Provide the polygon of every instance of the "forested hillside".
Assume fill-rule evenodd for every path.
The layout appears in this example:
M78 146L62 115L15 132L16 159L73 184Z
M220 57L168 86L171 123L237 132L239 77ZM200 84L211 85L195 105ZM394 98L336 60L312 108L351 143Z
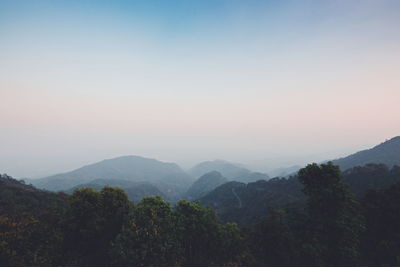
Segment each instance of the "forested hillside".
M229 181L228 180L228 179L222 176L219 172L215 171L211 171L211 172L205 174L196 180L191 186L185 194L185 198L189 199L190 200L196 200L215 189L217 187Z
M237 209L237 213L228 213L232 217L225 217L224 221L237 220L237 216L248 218L239 221L243 227L221 221L213 210L195 202L181 201L173 206L159 197L146 197L139 202L130 202L123 190L107 186L98 191L90 188L78 188L70 195L39 190L5 175L0 177L0 266L148 266L194 267L213 266L266 266L281 267L298 266L302 267L333 266L351 267L356 266L398 266L400 251L400 230L397 226L400 216L400 200L399 167L388 168L381 165L370 165L350 170L342 176L338 167L329 163L320 165L313 164L301 169L297 177L245 184L237 182L229 182L215 189L208 197L227 205L226 210ZM224 212L223 207L217 207L217 212ZM351 188L358 190L357 195L353 194Z
M248 184L235 182L229 182L218 187L211 192L199 199L199 202L214 209L223 221L235 222L241 225L255 224L259 222L268 215L271 209L282 209L295 206L302 207L305 201L305 196L302 191L302 186L296 175L288 178L274 178L267 181L260 181ZM396 166L390 168L382 164L369 164L362 167L355 167L342 173L343 182L347 184L358 198L362 198L368 190L386 188L395 183L400 182L400 167Z
M250 182L254 182L260 180L265 180L269 178L268 174L257 172L253 172L237 164L232 163L222 160L215 160L209 161L202 162L194 166L187 172L194 177L198 178L210 172L215 171L219 172L224 177L231 181L243 182L247 183Z

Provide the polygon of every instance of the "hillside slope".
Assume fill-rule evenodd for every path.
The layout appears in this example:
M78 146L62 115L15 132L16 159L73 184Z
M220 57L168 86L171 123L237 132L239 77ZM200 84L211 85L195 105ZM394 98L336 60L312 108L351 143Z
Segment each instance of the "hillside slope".
M221 175L231 181L244 182L244 183L253 182L260 180L266 180L270 177L265 173L253 172L237 164L231 163L227 161L221 160L215 160L209 161L202 162L196 165L187 172L194 177L200 177L207 173L214 171L221 173Z
M207 173L202 176L193 183L186 193L185 196L188 200L195 200L201 197L215 189L217 187L229 181L224 177L220 173L216 171L212 171L212 172Z
M333 161L334 164L340 166L341 170L344 171L353 167L359 166L363 166L370 163L381 163L391 167L395 165L400 165L400 136L397 136L374 147L370 149L364 150L340 159L334 160Z
M244 225L254 224L260 221L268 215L270 209L283 209L293 205L300 207L304 205L305 197L302 191L302 186L295 175L289 178L274 178L267 181L260 181L248 184L236 182L230 182L223 184L198 200L201 204L212 207L224 222L234 222ZM368 190L375 189L385 189L396 183L400 183L400 167L396 166L390 168L382 164L369 164L362 167L355 167L343 172L342 176L343 182L349 185L350 189L357 197L362 198Z
M154 185L166 195L172 198L176 197L185 192L192 182L191 177L187 174L177 165L173 163L167 163L152 159L145 158L137 156L126 156L105 160L79 168L70 172L55 175L39 179L28 180L36 187L53 191L67 190L73 187L81 184L90 182L97 179L116 180L127 180L133 182L148 182Z

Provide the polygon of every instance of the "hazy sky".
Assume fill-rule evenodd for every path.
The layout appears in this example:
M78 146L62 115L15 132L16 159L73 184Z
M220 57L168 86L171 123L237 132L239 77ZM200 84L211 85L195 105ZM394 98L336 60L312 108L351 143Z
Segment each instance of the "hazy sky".
M244 163L260 170L338 157L373 145L400 134L400 0L280 0L272 1L250 0L172 0L112 1L66 0L39 1L0 0L0 172L19 177L37 177L68 170L106 158L132 154L176 162L186 168L199 161L219 158Z

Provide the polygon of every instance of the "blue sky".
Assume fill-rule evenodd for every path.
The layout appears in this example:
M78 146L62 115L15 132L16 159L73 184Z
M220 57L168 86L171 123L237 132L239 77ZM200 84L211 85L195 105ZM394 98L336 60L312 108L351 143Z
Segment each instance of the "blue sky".
M66 170L105 158L129 154L135 154L177 162L186 167L198 161L219 158L245 163L260 170L334 158L377 143L400 133L400 111L397 103L400 98L400 16L400 2L395 0L257 1L216 0L144 1L0 1L0 98L4 101L0 108L0 145L5 152L0 157L0 171L17 176L39 176Z

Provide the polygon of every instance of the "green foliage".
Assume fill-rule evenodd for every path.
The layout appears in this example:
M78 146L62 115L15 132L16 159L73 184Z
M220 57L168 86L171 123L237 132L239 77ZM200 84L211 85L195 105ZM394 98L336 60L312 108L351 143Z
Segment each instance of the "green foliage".
M12 266L16 267L33 266L54 266L59 258L59 251L62 241L60 233L53 228L50 228L49 225L42 223L37 219L32 217L26 217L17 219L13 219L6 217L0 217L0 260L1 266Z
M241 230L236 223L228 223L226 224L219 224L218 235L219 244L218 245L218 249L217 266L248 266L249 256L249 252L246 246L245 242L245 238Z
M180 260L180 248L176 238L176 233L174 227L174 218L169 204L159 197L146 197L134 208L132 217L128 224L118 236L113 244L112 253L114 260L114 264L118 266L144 266L148 267L165 266L176 266Z
M89 188L79 189L75 191L70 200L70 206L66 214L65 225L65 231L66 235L65 242L65 249L70 253L69 258L73 259L74 264L78 264L81 266L109 266L110 262L108 253L111 246L111 242L122 229L127 222L130 206L131 205L122 189L106 187L99 192Z
M270 208L277 209L284 209L289 205L295 203L302 203L305 197L301 190L301 185L295 176L289 179L279 178L271 179L267 181L261 180L257 182L247 184L235 182L230 182L223 184L199 200L202 205L211 206L217 213L223 222L235 222L242 226L254 225L260 222L267 217ZM239 204L239 199L241 200Z
M372 164L372 163L364 166L360 166L347 170L344 174L343 181L349 185L354 193L361 198L371 189L382 189L387 188L396 183L400 182L400 166L393 166L390 170L390 168L383 164Z
M363 236L363 253L365 261L365 265L374 266L400 266L400 230L399 226L400 218L400 184L396 184L387 189L370 191L363 200L363 205L365 210L367 226L367 230Z
M37 190L33 187L16 180L6 175L0 175L0 266L51 266L58 265L61 257L60 251L63 239L63 235L59 226L59 222L63 215L66 204L66 195Z
M338 168L330 163L320 165L312 164L301 170L298 177L287 179L275 179L248 184L228 183L213 192L221 192L223 202L233 202L232 208L237 210L237 216L247 217L243 221L259 221L261 217L266 217L261 222L248 228L240 228L234 223L222 224L213 209L194 202L180 201L174 207L159 197L147 197L135 205L129 201L123 190L117 188L105 187L100 191L84 188L76 190L71 196L42 191L6 176L0 176L0 267L49 266L111 266L126 267L131 266L154 267L212 267L317 266L359 266L360 240L362 245L362 266L399 266L400 244L400 232L398 225L400 210L400 184L387 189L372 191L366 194L361 206L343 182ZM395 166L391 170L380 165L369 165L352 169L345 173L344 177L351 186L360 189L360 196L370 187L382 188L400 179L400 168ZM288 206L290 199L300 201ZM264 216L252 217L264 210ZM366 219L366 232L363 218L364 214ZM218 202L218 196L214 195L214 200ZM243 206L239 207L239 197ZM304 194L300 191L302 184Z
M355 198L346 185L342 183L339 167L335 166L331 163L319 165L315 164L309 165L299 171L299 181L304 185L303 192L308 196L307 203L307 217L303 235L305 233L303 247L304 252L309 258L308 266L357 266L359 257L359 237L364 228L363 219L360 210L360 206Z
M234 262L241 257L240 253L242 248L240 244L241 240L240 232L235 224L220 225L215 214L211 209L203 207L197 202L179 201L175 209L178 231L180 234L180 242L183 247L183 257L184 259L183 266L223 266Z
M267 219L256 225L251 235L251 249L258 262L257 266L286 267L295 266L295 257L294 242L292 234L284 218L285 212L281 210L271 210L270 215Z
M216 236L218 232L217 220L215 214L209 209L204 208L197 203L193 203L186 201L179 201L175 211L177 216L178 224L181 239L180 241L183 245L185 262L184 260L184 266L208 266L212 264L212 260L215 256L217 247Z

